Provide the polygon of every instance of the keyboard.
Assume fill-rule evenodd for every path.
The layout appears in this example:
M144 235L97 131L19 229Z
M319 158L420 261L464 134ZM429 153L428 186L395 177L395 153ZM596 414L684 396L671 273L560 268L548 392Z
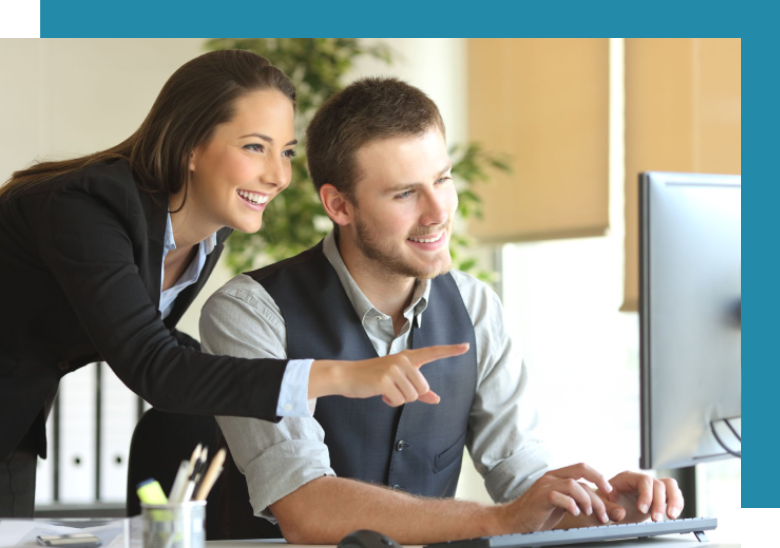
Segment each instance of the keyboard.
M693 533L700 542L707 542L704 531L717 528L717 519L700 517L666 521L629 524L616 524L579 528L554 530L468 539L427 545L428 548L531 548L637 538L661 535Z

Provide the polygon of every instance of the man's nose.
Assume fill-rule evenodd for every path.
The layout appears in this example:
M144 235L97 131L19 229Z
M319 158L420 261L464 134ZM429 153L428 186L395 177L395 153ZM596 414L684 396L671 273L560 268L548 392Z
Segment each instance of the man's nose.
M426 196L424 209L421 221L423 225L428 226L440 224L444 224L448 220L449 214L449 208L447 207L445 197L432 192Z

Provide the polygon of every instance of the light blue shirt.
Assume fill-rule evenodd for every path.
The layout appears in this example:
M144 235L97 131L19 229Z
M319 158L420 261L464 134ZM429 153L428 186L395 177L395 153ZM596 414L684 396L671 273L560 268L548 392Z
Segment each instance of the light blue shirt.
M282 381L276 412L278 416L305 417L311 416L307 405L309 373L313 360L290 360L285 370ZM173 286L161 292L159 310L164 320L171 312L177 296L185 289L197 281L206 261L207 257L214 249L217 243L217 232L199 243L196 255L190 264ZM165 259L169 251L176 249L170 213L168 213L164 238L161 274L161 289L164 282Z

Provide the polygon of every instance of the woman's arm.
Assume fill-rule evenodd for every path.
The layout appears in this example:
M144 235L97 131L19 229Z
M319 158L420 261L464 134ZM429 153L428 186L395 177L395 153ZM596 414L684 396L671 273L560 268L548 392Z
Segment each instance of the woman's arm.
M197 350L201 350L200 342L185 333L179 331L175 329L171 329L171 333L178 342L180 346Z
M207 355L183 346L163 323L144 283L151 276L159 277L161 272L152 270L149 264L156 264L150 254L145 217L136 192L124 180L108 179L77 181L52 193L39 217L39 247L42 257L53 273L85 331L97 350L128 387L159 409L184 413L249 416L277 421L276 409L279 390L287 360L253 360Z

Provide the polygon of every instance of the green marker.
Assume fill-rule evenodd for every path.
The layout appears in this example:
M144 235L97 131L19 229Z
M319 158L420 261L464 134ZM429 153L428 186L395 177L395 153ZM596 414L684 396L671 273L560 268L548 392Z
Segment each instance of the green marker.
M163 505L168 503L168 500L158 481L150 478L138 484L137 491L138 496L141 502L151 505Z

